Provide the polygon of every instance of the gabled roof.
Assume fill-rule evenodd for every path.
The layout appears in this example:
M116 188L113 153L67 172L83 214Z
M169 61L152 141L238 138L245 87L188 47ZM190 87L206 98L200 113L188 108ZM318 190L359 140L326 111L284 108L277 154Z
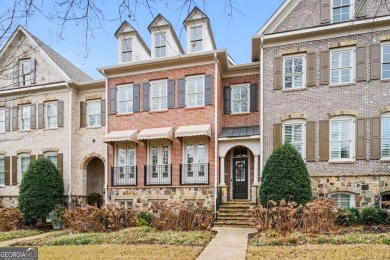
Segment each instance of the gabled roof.
M181 53L183 54L184 52L176 33L171 24L165 17L160 14L158 14L148 27L149 32L152 32L152 30L156 29L156 30L168 28L171 32L175 41L175 42L179 48Z
M138 40L144 48L149 54L151 53L149 48L146 44L142 38L139 34L137 30L136 30L126 21L124 21L114 34L116 38L117 38L122 35L124 36L125 35L131 34L135 35Z
M42 55L64 78L65 81L74 80L72 81L80 82L89 81L93 80L93 79L74 65L47 45L34 35L21 26L18 26L17 28L10 38L4 46L0 53L0 57L8 46L13 40L19 32L23 33L27 37L28 41L40 51Z

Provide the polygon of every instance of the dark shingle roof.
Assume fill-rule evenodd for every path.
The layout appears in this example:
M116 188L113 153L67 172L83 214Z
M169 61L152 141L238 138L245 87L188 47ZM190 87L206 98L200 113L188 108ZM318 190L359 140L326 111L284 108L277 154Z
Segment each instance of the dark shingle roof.
M222 129L219 135L219 138L225 138L240 137L244 137L256 135L260 135L259 126L253 126L249 127L234 127L222 128Z

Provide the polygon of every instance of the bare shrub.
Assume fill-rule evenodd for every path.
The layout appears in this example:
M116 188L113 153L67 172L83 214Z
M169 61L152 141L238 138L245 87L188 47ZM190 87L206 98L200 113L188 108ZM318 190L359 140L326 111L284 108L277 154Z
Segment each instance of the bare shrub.
M267 208L260 206L250 208L250 212L252 216L250 220L251 225L255 227L260 232L268 230L272 230L284 235L297 231L304 233L320 233L329 232L333 230L335 226L335 221L340 211L333 209L334 201L327 198L318 198L311 202L306 204L306 206L298 205L294 202L286 202L285 200L281 200L278 207L276 201L268 201L269 207Z
M17 228L22 222L23 218L23 214L16 208L10 207L6 207L8 208L0 208L0 231L8 231L17 229Z

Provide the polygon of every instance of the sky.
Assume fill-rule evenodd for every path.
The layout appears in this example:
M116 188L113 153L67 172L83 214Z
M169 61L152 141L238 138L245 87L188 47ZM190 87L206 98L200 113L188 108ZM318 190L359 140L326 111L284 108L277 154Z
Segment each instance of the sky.
M48 18L41 14L37 14L27 21L22 21L21 24L32 33L94 79L100 79L104 77L95 69L118 64L117 50L118 46L114 33L118 29L122 22L119 18L118 12L119 0L95 0L102 10L105 17L100 26L93 31L88 38L88 43L85 45L84 26L71 22L66 23L61 35L59 22ZM235 9L232 16L228 15L231 11L225 10L225 0L206 0L206 5L201 1L195 0L199 7L210 19L212 29L216 43L217 49L226 49L237 64L247 63L251 61L251 38L273 14L284 0L231 0ZM180 13L183 0L168 0L166 5L156 0L151 13L148 8L139 5L134 16L125 18L139 33L150 48L150 33L147 28L154 18L160 13L171 23L185 51L186 46L185 31L182 24L188 13L188 9ZM52 10L52 1L40 0L36 2L43 3L40 7L44 14L46 9Z

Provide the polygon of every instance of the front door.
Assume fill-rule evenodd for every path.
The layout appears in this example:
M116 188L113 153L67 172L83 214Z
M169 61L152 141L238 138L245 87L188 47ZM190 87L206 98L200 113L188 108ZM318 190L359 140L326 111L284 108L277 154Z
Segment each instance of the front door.
M248 197L248 159L246 158L233 158L233 199L247 199Z

